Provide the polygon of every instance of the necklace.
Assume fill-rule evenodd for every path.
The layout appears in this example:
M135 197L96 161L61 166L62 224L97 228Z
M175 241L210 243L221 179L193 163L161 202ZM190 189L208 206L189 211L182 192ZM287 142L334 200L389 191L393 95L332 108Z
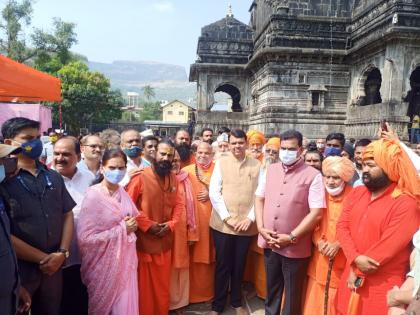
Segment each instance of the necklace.
M209 181L207 177L206 177L201 174L200 175L200 170L198 168L197 164L195 164L195 173L197 180L201 183L208 189L209 185Z

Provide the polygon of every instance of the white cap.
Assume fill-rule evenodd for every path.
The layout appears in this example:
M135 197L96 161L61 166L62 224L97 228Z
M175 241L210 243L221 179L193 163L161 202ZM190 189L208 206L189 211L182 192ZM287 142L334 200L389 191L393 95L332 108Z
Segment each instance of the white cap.
M152 129L149 129L145 130L140 133L141 137L152 136L154 136L153 130Z
M223 133L217 137L217 142L228 142L228 135L227 133Z
M7 156L16 150L20 148L21 147L15 146L4 144L0 144L0 158L6 157Z

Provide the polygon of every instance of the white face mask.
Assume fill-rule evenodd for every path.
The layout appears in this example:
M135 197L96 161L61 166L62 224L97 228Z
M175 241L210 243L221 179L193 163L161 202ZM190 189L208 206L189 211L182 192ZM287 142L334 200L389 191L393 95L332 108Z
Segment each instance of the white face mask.
M280 155L280 159L284 165L290 165L297 161L298 157L298 151L284 150L280 150L279 157Z
M341 185L335 188L330 188L326 186L325 185L326 191L327 191L329 195L333 196L337 196L341 194L345 187L345 183L343 182Z

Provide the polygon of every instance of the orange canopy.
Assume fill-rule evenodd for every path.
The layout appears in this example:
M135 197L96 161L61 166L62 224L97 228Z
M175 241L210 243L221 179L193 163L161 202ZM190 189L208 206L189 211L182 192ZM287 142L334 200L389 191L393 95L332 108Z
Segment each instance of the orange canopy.
M0 102L22 102L61 101L61 81L57 78L34 69L30 67L12 60L0 54Z

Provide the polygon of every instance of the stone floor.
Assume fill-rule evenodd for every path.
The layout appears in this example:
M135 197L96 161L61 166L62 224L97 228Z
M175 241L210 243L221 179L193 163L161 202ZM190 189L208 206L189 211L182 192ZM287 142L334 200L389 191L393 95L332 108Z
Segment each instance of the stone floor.
M250 314L255 315L264 315L264 301L255 295L255 291L251 285L246 285L243 289L244 303ZM192 304L187 307L184 314L197 315L204 315L208 313L211 309L211 303L199 303L197 304ZM227 315L234 315L235 313L234 309L229 306L227 306L225 310L222 314ZM173 312L171 312L171 315L176 314Z

